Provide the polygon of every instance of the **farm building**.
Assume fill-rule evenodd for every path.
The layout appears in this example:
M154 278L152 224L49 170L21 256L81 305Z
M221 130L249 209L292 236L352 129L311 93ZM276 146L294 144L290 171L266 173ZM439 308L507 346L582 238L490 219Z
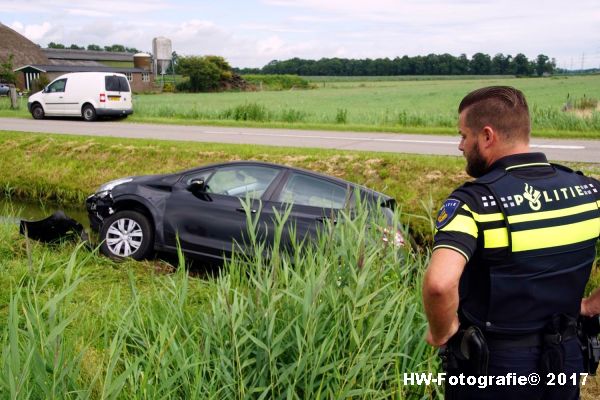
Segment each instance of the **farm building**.
M65 73L72 72L114 72L126 74L133 91L139 92L152 90L154 81L154 76L151 70L152 63L149 55L142 53L137 54L114 52L62 49L43 49L15 31L0 23L0 62L5 62L12 54L14 71L17 72L18 87L24 90L30 90L35 80L44 74L49 81Z

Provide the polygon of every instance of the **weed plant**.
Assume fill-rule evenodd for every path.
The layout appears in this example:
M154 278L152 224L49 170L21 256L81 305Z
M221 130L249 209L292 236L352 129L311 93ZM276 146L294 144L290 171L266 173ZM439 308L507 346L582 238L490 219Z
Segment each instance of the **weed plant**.
M12 283L4 285L0 335L0 394L10 399L172 399L191 398L214 399L292 399L345 398L378 399L430 398L440 393L437 387L403 386L403 372L434 371L437 367L434 351L424 343L425 322L420 299L420 289L427 256L384 244L376 227L381 219L361 207L357 213L340 213L337 225L326 224L316 242L294 240L288 251L282 251L285 235L295 236L285 213L278 216L274 245L268 247L258 239L258 218L249 213L249 253L235 252L216 278L199 283L180 267L175 274L161 275L143 274L131 267L140 263L113 264L82 247L65 244L53 247L32 243L32 269L27 268L26 254L0 252L3 266L9 263L15 268L3 270ZM24 245L25 239L16 236L15 226L1 225L2 247Z

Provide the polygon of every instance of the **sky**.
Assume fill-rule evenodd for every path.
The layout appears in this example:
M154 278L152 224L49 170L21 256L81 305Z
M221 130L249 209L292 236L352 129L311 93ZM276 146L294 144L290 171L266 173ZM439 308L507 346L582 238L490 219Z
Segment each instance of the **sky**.
M499 53L514 55L522 53L532 60L540 53L556 59L558 67L567 69L600 68L600 2L596 0L502 0L498 1L484 0L235 0L144 0L135 2L116 0L52 0L0 0L0 21L43 47L52 42L85 46L89 44L107 45L120 44L148 52L152 51L152 38L162 36L172 40L172 49L181 55L223 55L234 67L261 67L273 60L283 60L295 57L313 59L337 57L362 59L449 53L456 56L464 53L470 58L476 51L492 55Z

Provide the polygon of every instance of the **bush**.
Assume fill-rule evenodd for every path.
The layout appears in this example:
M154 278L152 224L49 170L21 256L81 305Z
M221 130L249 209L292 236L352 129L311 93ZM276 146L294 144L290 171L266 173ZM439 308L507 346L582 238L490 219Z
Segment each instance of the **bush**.
M31 92L34 93L43 90L50 82L46 74L42 74L38 77L40 78L35 79L32 81L30 86L31 88Z
M574 104L574 108L577 109L581 110L596 109L598 105L598 99L591 97L586 97L584 94L583 98L579 99L575 99Z
M265 121L269 120L269 114L265 106L255 103L247 103L225 110L221 115L221 119L229 119L247 121Z
M186 91L196 92L205 91L212 91L217 90L220 86L221 82L225 77L230 76L231 72L227 70L222 70L228 65L225 60L220 57L211 56L203 57L192 56L188 57L181 57L178 61L178 71L184 76L188 78L188 86L177 86L179 91L185 87Z
M344 124L347 123L347 110L345 109L339 109L337 110L336 119L336 123L340 124Z
M299 110L293 109L285 109L281 112L280 117L281 121L290 123L303 121L305 118L307 114L304 112Z
M163 92L171 93L175 91L175 86L172 84L174 83L166 82L163 86Z
M307 89L311 87L309 81L296 75L244 75L243 78L248 82L263 90L277 90L300 89Z

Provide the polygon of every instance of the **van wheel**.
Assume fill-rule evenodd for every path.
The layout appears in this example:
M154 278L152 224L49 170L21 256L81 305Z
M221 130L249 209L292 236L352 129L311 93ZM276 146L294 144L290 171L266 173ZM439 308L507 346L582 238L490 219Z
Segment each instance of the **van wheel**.
M43 109L41 105L37 104L36 104L32 107L31 111L32 117L35 119L39 120L44 119L45 114Z
M129 257L137 260L141 260L147 257L152 253L154 241L154 235L153 228L147 217L137 211L127 210L116 212L104 221L100 230L100 238L102 242L99 250L105 255L116 260L121 260Z
M85 121L95 121L97 117L96 112L93 106L88 104L83 107L82 112L82 116Z

